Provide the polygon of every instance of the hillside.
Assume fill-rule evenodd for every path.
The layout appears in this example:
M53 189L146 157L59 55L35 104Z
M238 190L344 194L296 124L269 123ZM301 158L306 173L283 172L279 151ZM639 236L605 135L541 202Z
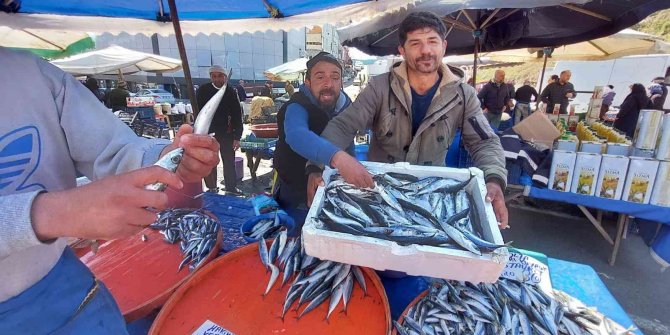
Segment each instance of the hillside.
M638 24L632 27L632 28L646 33L663 37L665 40L670 42L670 9L667 9L654 13Z

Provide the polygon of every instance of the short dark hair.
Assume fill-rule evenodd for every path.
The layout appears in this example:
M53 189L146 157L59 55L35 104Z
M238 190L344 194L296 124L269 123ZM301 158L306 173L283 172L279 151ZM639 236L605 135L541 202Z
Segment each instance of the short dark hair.
M610 89L614 89L614 86L612 85L607 85Z
M408 33L420 29L428 28L435 31L444 39L446 39L446 26L438 16L431 12L424 11L420 12L414 12L409 14L400 24L398 28L400 46L402 46L406 43Z

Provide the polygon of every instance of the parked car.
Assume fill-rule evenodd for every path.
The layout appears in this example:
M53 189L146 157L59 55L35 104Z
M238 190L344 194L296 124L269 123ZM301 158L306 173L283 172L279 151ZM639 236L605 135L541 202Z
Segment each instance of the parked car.
M137 92L136 96L141 97L153 97L156 103L162 103L166 102L172 104L176 103L176 100L173 94L165 90L161 89L143 89Z

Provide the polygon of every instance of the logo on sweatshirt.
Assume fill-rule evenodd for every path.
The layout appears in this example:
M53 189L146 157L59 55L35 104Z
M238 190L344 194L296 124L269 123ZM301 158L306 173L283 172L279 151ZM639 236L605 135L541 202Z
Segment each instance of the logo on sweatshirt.
M8 190L13 191L32 190L47 189L44 185L37 183L30 183L29 179L39 165L41 154L41 140L38 129L33 126L26 126L14 130L0 137L0 191Z

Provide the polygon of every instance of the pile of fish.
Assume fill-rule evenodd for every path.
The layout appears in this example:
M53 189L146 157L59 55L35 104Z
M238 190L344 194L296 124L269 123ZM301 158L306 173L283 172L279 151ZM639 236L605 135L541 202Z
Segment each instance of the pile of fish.
M585 307L565 303L567 295L562 294L563 299L558 299L556 293L550 296L535 286L501 278L496 284L483 284L476 285L464 282L437 280L430 288L428 294L408 310L401 323L393 321L399 335L472 334L476 335L491 334L555 335L560 334L574 335L591 334L626 334L626 331L619 333L600 332L603 317L593 310Z
M265 239L261 238L259 245L259 252L262 263L271 274L264 295L268 294L281 276L280 289L287 283L291 283L282 308L282 319L294 303L296 304L295 311L306 304L305 308L299 313L298 319L314 309L329 299L329 306L326 318L327 320L341 300L345 313L353 291L355 280L367 295L367 287L363 272L359 267L355 266L328 261L323 261L305 254L300 238L288 239L286 231L282 231L268 248Z
M263 219L258 221L253 225L249 231L244 232L245 236L250 237L248 238L258 239L262 237L267 239L277 237L280 233L283 227L281 223L280 218L276 211L274 218L270 219Z
M149 227L153 229L160 230L168 243L174 244L180 242L180 249L184 257L178 268L179 272L185 265L189 264L189 270L192 271L203 263L216 243L219 228L219 224L208 215L200 210L182 208L178 209L168 209L158 213L156 222L152 223Z
M474 201L464 188L471 180L462 181L440 177L427 177L420 179L411 175L396 173L378 173L372 171L376 186L371 189L361 189L347 183L336 174L326 188L324 204L317 217L325 229L361 236L366 236L393 241L401 245L418 244L463 249L480 256L483 251L491 251L506 246L492 243L482 238L481 226L477 211L474 207Z

